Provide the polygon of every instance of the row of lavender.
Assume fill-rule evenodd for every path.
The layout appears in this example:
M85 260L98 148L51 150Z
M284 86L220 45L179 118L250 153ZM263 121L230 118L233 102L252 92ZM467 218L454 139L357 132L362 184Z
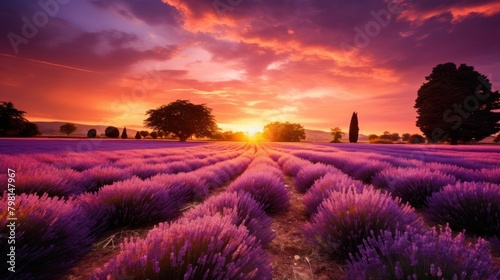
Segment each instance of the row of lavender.
M500 272L494 265L489 253L489 243L479 237L473 246L466 245L463 233L453 237L451 229L447 227L441 230L429 229L423 225L423 219L416 214L412 207L393 193L378 189L365 182L388 182L393 189L410 189L404 198L425 197L431 195L427 217L433 220L450 222L453 228L460 230L466 228L469 232L488 236L499 235L500 193L500 186L481 182L459 182L455 185L456 179L452 176L438 173L423 184L419 181L429 170L423 169L422 173L417 174L400 169L392 170L390 166L379 168L387 163L373 163L371 159L361 158L342 158L338 156L341 152L329 150L323 152L299 151L295 150L292 154L298 155L310 161L285 153L291 151L282 147L271 152L271 157L278 162L286 173L294 177L297 191L305 193L304 202L311 220L303 229L305 235L311 242L333 257L348 261L347 279L405 279L409 277L420 279L431 277L445 279L498 279ZM433 192L426 193L433 180L437 180ZM394 175L391 179L383 180L390 174Z
M40 279L49 278L65 272L73 266L79 258L89 252L92 242L110 231L126 228L135 228L153 225L157 223L176 219L188 203L206 198L209 188L219 187L232 180L247 168L253 157L253 149L239 145L238 157L234 157L231 152L210 157L208 152L203 158L208 159L212 158L216 159L210 163L191 172L174 174L159 174L146 179L134 177L105 185L93 193L87 192L66 199L61 197L51 197L46 193L40 196L36 194L18 194L16 200L17 219L16 240L19 245L16 252L16 274L4 274L7 270L4 263L0 265L2 279L17 278L35 278ZM6 236L7 211L0 215L0 225L2 232ZM7 195L2 198L2 209L7 209ZM7 251L7 242L2 242L2 251ZM29 169L21 169L20 175L24 175Z
M103 186L129 179L135 176L144 179L151 177L157 174L175 174L181 172L189 172L222 161L237 157L245 147L243 145L223 146L210 145L209 147L201 146L190 149L168 149L162 153L157 150L138 150L114 152L79 153L22 155L12 156L3 156L0 165L1 170L12 169L19 173L16 183L16 193L36 194L41 195L46 193L50 196L68 197L87 192L95 192ZM0 180L7 179L5 174L0 174ZM2 186L2 194L7 186Z
M149 232L146 238L130 239L121 245L121 252L101 269L95 270L92 279L113 279L128 276L138 279L272 279L271 261L262 246L272 241L274 234L271 230L271 219L266 215L282 212L290 206L290 196L285 186L283 174L275 162L273 162L263 150L258 149L252 162L244 173L229 185L228 191L209 199L184 215L183 218L173 223L162 223Z

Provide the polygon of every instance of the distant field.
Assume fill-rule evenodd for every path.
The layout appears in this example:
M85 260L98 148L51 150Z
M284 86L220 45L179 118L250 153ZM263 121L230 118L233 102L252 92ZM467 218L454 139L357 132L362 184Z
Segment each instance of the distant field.
M367 254L373 260L377 251L360 251L358 246L369 240L374 247L385 246L375 242L372 236L387 230L385 244L396 244L387 250L408 268L434 272L443 267L444 279L459 274L499 277L500 248L476 237L490 240L500 232L500 146L390 145L350 144L195 142L182 143L165 141L81 139L2 139L0 143L0 179L2 190L1 234L9 237L8 218L16 218L16 274L8 273L6 262L0 264L0 279L20 279L33 277L72 279L143 279L147 278L174 279L191 272L194 280L203 275L219 276L240 275L234 279L336 279L374 268L359 258L349 259L349 254ZM430 261L411 265L409 258L424 256ZM380 255L380 261L390 268L392 259ZM3 253L11 250L6 241L0 244ZM466 229L466 239L460 235L452 237ZM433 232L434 225L443 228Z

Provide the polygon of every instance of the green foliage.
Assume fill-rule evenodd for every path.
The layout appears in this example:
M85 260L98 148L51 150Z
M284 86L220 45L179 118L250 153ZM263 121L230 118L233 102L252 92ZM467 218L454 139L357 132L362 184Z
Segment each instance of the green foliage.
M403 141L407 142L410 138L411 134L407 133L404 133L402 136L402 141Z
M424 144L426 141L425 137L421 136L423 135L416 134L412 134L407 141L408 143L413 144Z
M370 144L393 144L393 141L386 139L379 138L375 138L375 139L369 141Z
M274 122L267 124L264 128L263 134L264 138L270 141L277 142L298 142L305 139L305 131L302 125L297 123L293 123L285 122L286 123L278 122Z
M95 138L97 137L97 133L96 129L90 129L87 133L87 137L90 138Z
M144 121L145 126L150 128L167 133L172 133L176 136L183 142L193 135L197 137L211 137L218 129L215 118L212 114L212 109L203 104L196 105L189 102L189 100L178 100L167 105L163 105L155 109L148 110L146 114L150 116Z
M120 134L118 128L111 126L110 126L105 129L105 133L106 137L113 138L118 138Z
M500 111L500 95L498 91L493 92L491 84L487 77L475 71L473 67L462 64L457 68L454 63L446 63L435 66L431 74L424 78L428 81L420 87L415 104L418 116L416 124L431 142L441 142L448 141L453 145L459 142L480 141L486 137L500 131Z
M1 101L0 108L0 137L28 137L35 136L41 134L36 124L30 122L23 117L26 112L18 110L15 108L12 102L5 102Z
M353 116L352 114L349 130L349 142L352 143L357 143L359 134L359 130L357 114L356 112L353 112Z
M126 128L124 128L122 132L121 137L123 139L127 139L128 137Z
M150 135L148 131L140 131L140 135L144 138L145 138Z
M247 134L243 132L239 131L235 132L231 131L227 131L223 132L219 132L213 135L213 139L227 141L235 141L244 142L249 140L249 138Z
M342 131L339 127L336 127L331 129L331 134L333 138L332 143L339 143L342 141L340 141L345 133L343 132Z
M71 133L72 133L76 131L77 127L73 124L71 123L67 123L65 124L60 126L60 132L63 133L67 134L68 137Z

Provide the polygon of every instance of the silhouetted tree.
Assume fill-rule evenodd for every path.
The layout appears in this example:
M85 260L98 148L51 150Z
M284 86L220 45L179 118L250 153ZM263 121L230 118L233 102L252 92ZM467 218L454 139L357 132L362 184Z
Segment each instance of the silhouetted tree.
M422 144L426 142L426 140L422 135L416 134L414 134L410 136L407 142L413 144Z
M97 133L96 129L90 129L87 133L87 137L90 138L95 138L97 137Z
M343 132L342 131L339 127L334 127L336 128L331 129L331 134L333 137L332 143L339 143L342 141L340 141L345 133Z
M153 139L157 139L158 137L158 133L153 131L153 132L150 133L150 135Z
M349 142L352 143L357 143L359 134L359 130L357 113L355 112L353 112L350 123L349 130Z
M419 88L415 106L418 115L416 124L428 139L432 142L450 141L454 146L458 141L467 142L472 140L479 141L490 135L500 131L500 112L494 110L500 109L500 95L498 91L492 92L492 86L487 77L475 71L473 67L462 64L457 68L454 63L438 64L426 78L426 82Z
M4 102L2 101L0 105L0 137L29 137L41 134L36 124L30 122L23 117L26 112L18 110L15 108L12 102Z
M140 135L144 138L147 138L145 137L149 136L149 132L147 131L140 131Z
M392 134L388 131L383 131L385 132L381 135L380 136L379 138L386 140L391 140L392 138Z
M77 128L74 124L70 123L66 123L66 124L60 126L60 132L63 133L67 134L68 137L69 135L77 130Z
M141 135L139 131L137 131L135 137L135 139L141 139Z
M105 136L111 138L118 138L120 134L118 128L111 126L110 126L105 129Z
M392 141L397 141L401 138L400 137L399 133L392 133L390 139Z
M406 141L404 142L408 141L411 135L412 134L407 133L403 133L405 134L402 134L402 141Z
M305 139L305 130L302 125L296 123L284 122L286 123L278 122L272 122L264 126L263 133L264 138L269 141L278 142L299 142Z
M125 126L122 132L121 137L123 139L127 139L128 137L126 128Z
M368 140L372 140L380 138L379 137L379 136L375 134L372 134L368 135Z
M162 131L158 131L158 136L159 138L163 138L164 136L164 132Z
M499 143L500 141L500 134L498 134L494 139L493 141L496 143Z
M189 100L178 100L167 105L163 105L155 109L148 110L146 114L149 116L144 122L147 127L167 133L173 133L182 142L186 141L189 137L195 136L198 137L211 137L218 129L215 118L212 114L212 109L203 104L196 105L189 102Z

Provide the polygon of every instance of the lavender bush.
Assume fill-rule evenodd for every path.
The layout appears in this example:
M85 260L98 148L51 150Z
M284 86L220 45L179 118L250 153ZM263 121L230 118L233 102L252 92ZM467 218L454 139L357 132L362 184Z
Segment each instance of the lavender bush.
M247 171L240 177L233 182L229 187L229 191L238 192L242 191L248 193L258 202L262 205L265 212L268 213L277 213L285 210L290 207L290 195L287 189L285 188L284 183L280 178L272 174L257 172Z
M230 193L226 192L209 199L194 209L184 214L183 218L190 220L205 216L213 216L218 214L231 217L232 223L237 226L243 225L248 229L250 234L256 237L262 244L266 244L272 241L275 236L271 229L271 220L264 211L261 204L256 201L248 194L244 192L238 193Z
M83 180L82 183L85 191L90 192L96 192L105 185L109 185L113 183L125 180L131 177L130 173L125 169L116 168L111 166L98 166L82 172L82 176Z
M341 258L346 259L349 253L357 252L357 246L361 244L365 238L369 237L371 232L380 232L380 230L388 230L393 232L397 230L404 230L407 226L422 227L422 220L417 216L409 205L401 205L399 199L393 199L389 194L385 194L378 190L365 189L362 193L348 192L344 193L340 192L333 194L321 204L318 208L317 214L313 216L310 222L305 225L303 231L305 236L311 242L334 258L337 256Z
M335 174L327 174L322 178L316 181L310 189L306 193L303 198L303 201L306 207L307 214L311 216L317 213L317 209L319 205L333 193L338 192L347 192L352 191L357 193L361 193L364 189L369 187L363 184L359 181L354 180L346 175L341 173Z
M427 169L405 168L391 168L382 171L374 177L372 183L375 187L384 189L389 191L394 195L401 198L403 202L409 202L414 208L421 208L427 206L427 198L431 196L432 194L441 190L445 186L449 184L453 184L457 181L454 176L446 175L438 171L432 171Z
M309 165L305 166L302 170L298 172L294 179L295 183L295 187L298 192L304 193L312 186L314 182L329 173L340 173L337 169L327 165L319 163L315 163L317 164Z
M136 279L263 279L272 279L272 273L271 262L266 252L262 250L258 242L253 236L249 235L244 226L237 227L233 225L228 217L224 218L217 216L209 216L189 222L166 224L161 224L156 228L150 231L145 239L130 239L121 244L121 252L107 263L104 268L95 270L91 279L111 279L123 276L130 276Z
M441 191L433 194L428 203L428 209L425 210L426 217L435 222L443 224L448 222L450 227L460 231L465 229L467 233L488 236L495 236L500 237L500 185L477 182L459 182L454 185L448 185Z
M480 238L474 246L466 244L463 233L453 237L450 228L446 227L439 232L435 229L425 232L418 232L410 228L404 232L397 231L395 234L389 231L382 232L377 238L369 237L360 248L360 253L351 255L351 259L347 266L346 279L458 279L500 279L499 270L495 266L489 254L489 244Z
M127 228L135 228L143 226L153 225L159 222L172 220L180 215L180 208L186 203L192 199L192 195L191 191L179 184L168 188L150 180L143 181L136 177L104 187L95 194L88 194L80 196L78 201L96 222L94 232L99 233L108 229Z
M46 194L41 196L21 194L16 196L15 217L15 244L9 244L6 237L10 235L10 230L7 226L11 221L7 220L9 213L7 209L8 198L5 193L0 203L3 210L0 213L0 231L2 238L0 249L2 254L8 254L11 246L15 246L15 274L7 270L8 258L4 255L4 260L0 264L0 279L52 279L65 273L85 254L90 251L90 245L92 241L90 234L91 223L83 209L75 205L72 200L67 201L57 198L51 198Z

